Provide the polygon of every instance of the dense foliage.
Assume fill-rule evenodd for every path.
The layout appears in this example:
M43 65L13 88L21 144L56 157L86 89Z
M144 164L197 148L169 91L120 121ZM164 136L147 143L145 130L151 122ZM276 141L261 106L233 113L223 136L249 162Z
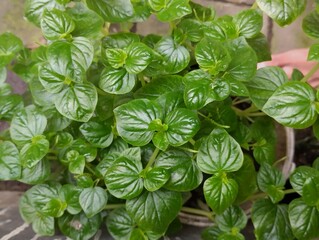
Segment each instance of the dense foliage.
M257 0L252 7L233 16L216 16L214 9L184 0L26 0L25 17L42 30L46 43L34 49L25 48L21 40L9 32L0 35L0 119L10 123L10 128L0 134L0 180L14 180L33 185L20 199L20 213L25 221L32 224L34 231L41 235L54 235L56 226L65 235L73 239L90 239L102 227L107 229L114 239L158 239L178 225L179 211L205 216L216 224L203 232L202 239L245 239L240 231L246 227L248 215L252 217L256 238L261 239L311 239L319 236L319 162L297 168L288 179L294 189L285 189L286 180L277 165L282 159L277 159L275 122L286 127L303 128L314 126L314 130L319 136L319 93L306 82L319 67L318 63L305 78L297 69L290 80L280 67L266 67L257 70L257 63L271 59L267 38L261 33L264 12L281 26L290 24L302 13L306 5L306 0ZM145 22L153 14L160 21L170 24L170 32L164 36L153 34L143 36L129 31L134 22ZM25 98L12 93L11 87L5 82L7 69L15 72L28 84L29 90ZM303 21L303 30L312 38L319 39L319 11L317 6ZM314 44L309 50L309 60L319 61L319 44ZM282 202L285 195L296 191L300 195L288 204ZM118 23L122 31L110 34L109 29L111 23ZM252 209L242 209L242 202L253 201Z

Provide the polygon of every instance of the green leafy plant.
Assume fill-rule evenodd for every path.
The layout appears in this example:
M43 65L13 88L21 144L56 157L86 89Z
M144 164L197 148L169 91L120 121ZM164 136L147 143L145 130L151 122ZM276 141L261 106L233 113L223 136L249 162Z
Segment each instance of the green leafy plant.
M276 157L277 136L275 124L298 129L312 127L318 136L319 93L306 82L319 67L319 63L305 76L296 73L291 81L280 67L265 67L257 70L257 63L271 59L266 37L261 33L263 11L281 26L290 24L304 11L306 0L257 0L250 9L244 10L233 16L216 16L214 9L186 0L26 0L25 17L42 30L46 43L33 49L25 48L21 40L9 32L0 35L0 119L10 123L10 128L0 133L0 180L16 180L33 186L20 199L20 212L23 219L32 225L35 232L41 235L54 235L56 227L65 235L73 239L91 239L101 227L107 229L114 239L159 239L177 226L179 212L204 216L215 224L203 231L202 239L245 239L240 231L246 227L248 216L252 219L257 239L311 239L319 236L319 164L298 167L289 178L292 189L286 189L286 179L277 164L284 160ZM164 36L153 34L143 36L130 31L133 23L146 21L153 14L159 21L170 24L170 31ZM12 93L10 85L5 82L7 70L15 71L29 86L26 98ZM319 13L318 8L303 19L303 30L312 38L319 39ZM317 42L309 48L309 60L319 61L319 46ZM118 23L122 30L116 33L109 32L110 23ZM299 194L289 203L283 203L283 198L290 193ZM243 207L247 201L249 208Z

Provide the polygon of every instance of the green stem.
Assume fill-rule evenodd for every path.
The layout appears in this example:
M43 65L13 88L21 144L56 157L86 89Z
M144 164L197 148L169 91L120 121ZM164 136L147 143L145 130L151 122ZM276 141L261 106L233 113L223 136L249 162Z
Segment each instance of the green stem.
M95 172L88 163L86 163L85 167L88 171L89 169L89 172L93 174L95 177L96 173Z
M220 124L216 122L212 119L208 117L200 112L197 113L204 118L212 123L212 124L221 128L230 128L230 126Z
M125 207L125 204L107 204L107 206L103 209L108 210L117 209L118 208Z
M189 143L190 143L194 146L196 142L195 140L191 138L190 140L189 138Z
M251 197L246 200L250 201L253 201L267 197L269 195L266 193L262 192L257 194L251 196ZM293 189L287 189L282 192L286 195L287 194L289 194L297 192Z
M233 105L235 105L246 102L249 102L251 100L248 98L243 98L245 99L241 99L233 102Z
M159 148L155 148L155 149L150 158L145 168L145 169L149 169L153 164L160 150Z
M253 113L249 113L245 116L251 117L264 116L265 116L267 115L263 112L251 112Z
M319 68L319 63L317 63L300 81L303 82L307 82L310 78Z
M182 207L181 211L183 212L190 213L198 215L207 217L208 218L213 221L214 219L212 212L199 209L192 208L188 207Z
M285 156L281 158L274 163L273 166L277 166L278 164L286 160L287 158L287 156Z
M199 153L197 152L199 151L195 150L188 148L182 147L178 147L179 149L193 153Z

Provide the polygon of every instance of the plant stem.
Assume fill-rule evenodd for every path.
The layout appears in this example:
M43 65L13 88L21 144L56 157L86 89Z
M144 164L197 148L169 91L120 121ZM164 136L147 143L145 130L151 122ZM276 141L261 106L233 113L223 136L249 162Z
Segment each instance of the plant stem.
M310 78L319 68L319 63L317 63L300 81L303 82L307 82Z
M193 153L198 153L198 151L193 149L182 147L178 147L179 149Z
M88 171L89 169L89 172L93 174L95 177L96 173L95 172L87 162L85 165L85 167Z
M196 142L195 140L191 138L190 140L189 138L189 143L190 143L194 146Z
M251 100L248 98L243 98L245 99L241 99L233 102L233 105L235 105L246 102L249 102Z
M145 168L145 169L149 169L153 164L160 150L159 148L155 148L155 149L150 158Z
M216 122L212 119L205 115L200 112L197 113L204 118L212 123L212 124L221 128L230 128L230 126L220 124Z
M192 208L188 207L182 207L181 211L184 212L190 213L198 215L204 216L210 219L210 220L214 220L212 213L212 212L199 209Z
M107 206L103 209L108 210L110 210L120 208L125 206L125 204L107 204Z
M249 198L246 200L250 201L253 201L264 198L268 196L268 194L263 192L260 192L260 193L253 195ZM293 193L297 192L293 189L285 189L287 190L283 190L283 193L286 194L284 195Z

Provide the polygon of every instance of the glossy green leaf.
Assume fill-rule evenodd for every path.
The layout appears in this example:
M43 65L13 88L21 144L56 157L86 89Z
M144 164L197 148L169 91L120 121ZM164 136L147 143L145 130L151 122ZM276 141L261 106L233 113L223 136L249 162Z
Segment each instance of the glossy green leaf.
M255 228L255 234L258 239L265 240L279 239L280 240L293 240L294 238L290 225L288 217L288 205L281 205L273 204L270 200L266 199L256 201L253 205L252 212L252 221Z
M127 48L130 44L138 42L140 42L140 38L137 34L129 32L121 32L119 33L111 34L107 36L102 39L102 48L104 49L113 48L117 48L122 49Z
M123 156L114 161L110 168L106 172L104 178L105 183L109 192L113 195L118 198L127 199L131 199L140 195L143 190L143 179L139 176L143 168L141 161L132 160L127 158L128 157Z
M199 42L196 46L195 51L195 56L196 60L200 67L202 69L209 72L210 74L214 75L218 74L218 73L226 70L231 60L230 56L228 52L223 43L209 39L210 38L205 38Z
M15 56L23 47L23 42L17 37L14 34L7 32L0 35L0 68L4 67L5 66L10 63Z
M45 116L37 111L37 110L31 107L27 107L16 114L12 120L10 129L10 133L12 140L16 143L20 145L28 143L32 140L33 137L40 135L44 132L45 129L47 124L47 120Z
M177 73L181 71L187 67L190 61L190 54L188 50L183 46L174 41L175 40L171 37L163 37L156 45L154 50L155 50L162 56L164 61L162 66L160 66L163 71L164 69L167 74L172 74Z
M186 15L191 13L191 8L189 4L188 5L189 0L177 0L173 1L161 0L163 7L156 13L157 18L161 21L166 22L168 22L181 18ZM158 0L147 0L150 2L158 2Z
M67 185L63 185L61 189L61 195L63 200L67 203L67 207L66 210L71 214L75 215L81 212L82 210L81 206L79 202L79 197L82 190L80 187L75 186L71 184L65 184Z
M200 170L206 173L212 174L220 172L231 172L239 170L243 163L243 154L239 144L223 129L215 128L211 133L202 143L199 149L197 156L197 160L198 166Z
M20 162L19 153L15 145L12 143L8 141L3 141L5 142L0 142L0 180L14 180L20 178L21 174L21 167Z
M73 31L75 27L75 24L72 19L67 13L57 9L53 9L49 11L49 10L45 9L43 12L41 20L41 26L42 32L45 38L49 40L56 40L61 39L65 37Z
M141 72L151 63L152 59L152 49L142 43L133 43L128 47L127 51L127 55L128 55L125 62L125 68L129 74L137 74Z
M232 39L237 38L239 33L238 32L237 28L231 17L227 16L216 19L216 20L206 23L204 29L204 33L205 35L213 40L222 41L224 41L228 39Z
M101 148L105 148L109 146L112 143L113 139L112 127L110 124L93 120L90 121L81 125L80 130L81 132L88 142L90 142L93 146Z
M165 168L161 167L154 167L145 173L144 184L144 186L148 191L153 192L159 189L169 180L170 176L170 174Z
M60 218L58 220L58 224L59 228L64 235L72 239L77 240L89 239L91 238L96 234L100 227L102 220L100 215L98 214L90 218L89 218L82 212L76 215L66 214L65 214Z
M200 21L193 19L184 19L177 25L178 27L178 28L182 29L183 32L190 41L194 42L198 42L204 37L204 33L202 24Z
M297 128L305 128L310 126L316 121L317 117L316 109L315 104L315 94L311 86L306 83L294 81L284 84L276 90L274 94L270 97L264 106L262 110L268 115L275 119L276 121L285 126Z
M67 206L67 204L60 199L58 198L53 198L48 202L47 203L42 210L45 216L57 217L61 217L63 214Z
M91 162L96 158L97 154L97 149L91 145L86 142L83 138L78 138L72 142L72 146L69 147L68 150L74 150L78 152L79 154L84 156L86 161L87 162Z
M136 198L131 199L126 202L126 209L131 217L133 218L137 225L146 230L150 230L156 233L164 233L167 229L169 225L176 217L182 206L182 198L180 193L164 190L158 190L153 192L149 192L145 191L143 194Z
M133 5L132 5L130 0L87 0L86 2L89 8L96 12L107 22L124 22L131 18L133 16L134 12Z
M201 234L201 238L204 240L218 239L219 235L221 235L223 232L216 226L211 226L213 227L209 227L203 230Z
M286 73L282 69L278 67L272 66L258 69L255 76L250 81L245 83L249 91L250 98L256 106L261 110L265 104L277 89L279 87L288 81L288 77Z
M83 173L85 166L85 158L84 156L79 154L77 151L73 150L67 152L65 161L69 162L68 163L68 168L71 173L76 174L83 174Z
M141 98L146 98L152 100L158 98L158 97L170 92L182 91L184 86L183 87L182 77L177 75L168 75L166 76L162 76L157 78L153 78L151 82L139 89L135 94L136 97Z
M268 61L271 60L271 55L270 46L268 41L265 35L261 33L260 33L255 36L255 37L247 39L246 40L249 45L255 52L257 56L258 62Z
M109 64L110 64L112 68L122 68L125 63L127 57L127 53L125 50L116 48L110 48L105 50L105 55Z
M270 17L278 24L281 26L284 26L289 24L293 22L304 10L306 5L306 1L304 0L294 0L290 1L284 0L257 0L257 3L260 9L263 11Z
M255 52L248 44L246 40L242 37L233 40L228 42L227 49L230 55L231 60L226 70L226 78L229 78L238 81L246 82L250 80L255 75L257 67L257 56Z
M140 22L147 21L147 20L150 16L152 13L151 14L151 9L146 3L146 1L142 0L144 1L135 1L131 2L133 6L134 10L134 15L130 20L130 22Z
M55 8L59 9L63 8L62 4L61 6L58 0L27 0L25 3L24 13L26 18L31 22L38 26L40 26L40 22L42 14L45 9L51 10Z
M76 180L77 186L81 187L82 188L92 188L94 184L94 183L90 174L88 174L84 173L84 174L76 176Z
M155 103L145 99L136 99L138 100L133 100L114 109L115 119L116 117L117 130L120 136L127 142L135 146L141 146L145 145L150 142L155 132L149 130L149 125L153 120L162 118L162 114L161 109L159 105Z
M161 153L158 157L156 161L154 166L161 167L165 169L170 173L170 177L166 183L164 187L167 189L174 191L180 191L184 192L192 190L199 186L203 179L203 174L199 169L195 161L193 161L190 155L182 151L176 150L170 150Z
M168 128L166 132L166 136L169 143L173 146L179 146L187 142L196 134L200 127L200 123L196 113L190 110L181 108L173 111L167 115L164 121L168 126Z
M12 88L10 84L6 83L1 83L0 86L0 96L7 96L11 94L12 92Z
M309 206L319 206L319 176L315 176L315 177L308 178L305 182L302 188L302 196L305 203Z
M304 201L300 198L296 199L294 199L289 205L288 211L289 215L289 219L293 233L298 239L310 240L319 237L319 231L318 233L319 223L319 213L317 208L306 205Z
M92 116L94 112L97 102L97 92L95 86L91 83L78 83L70 86L62 91L59 95L55 104L56 108L61 114L67 118L77 121L82 122L87 122Z
M236 233L236 232L234 233L225 233L221 234L218 238L218 240L245 240L244 234L243 236L241 233Z
M213 6L204 6L200 4L190 1L189 3L192 9L192 13L184 17L195 18L203 22L207 22L213 20L216 16L216 12Z
M97 13L87 8L84 3L78 2L76 2L74 7L67 9L67 12L71 17L75 23L75 27L72 33L73 36L81 36L91 38L99 36L103 27L104 21Z
M283 189L285 184L285 180L283 174L276 168L266 163L264 163L260 168L257 175L257 182L260 190L267 193L272 201L272 202L276 203L280 201L281 201L284 196L284 194L281 189Z
M48 92L52 94L61 92L62 89L66 86L67 86L68 82L65 82L65 76L61 74L63 74L67 74L70 78L71 74L74 81L81 81L83 77L82 70L79 75L74 75L74 73L70 72L68 72L60 74L55 72L49 65L41 65L39 68L39 79L42 85L42 88L44 88L44 93ZM33 86L33 93L34 91L35 90Z
M218 214L220 214L224 212L228 207L230 207L235 200L237 196L238 190L238 186L235 180L229 178L228 179L226 175L220 174L222 175L215 175L207 179L204 183L203 189L205 198L207 203L212 210Z
M312 179L310 178L319 176L319 171L315 169L308 166L301 166L297 168L296 168L290 177L290 182L292 186L296 191L298 193L301 195L302 195L303 191L303 189L302 191L304 185L307 180L308 179Z
M22 166L24 166L30 168L34 167L48 152L49 150L49 141L43 136L39 135L32 138L32 142L30 143L25 144L22 148L20 152L20 159Z
M198 80L191 83L187 83L184 93L184 98L185 104L188 108L193 109L200 109L209 103L213 101L214 101L214 97L212 93L212 90L210 86L212 80L205 78Z
M261 31L263 23L263 19L261 13L256 10L252 9L248 9L250 10L244 10L239 13L235 15L233 20L237 27L237 29L239 33L239 35L243 36L247 38L250 38L255 36Z
M10 95L8 96L0 96L0 119L2 119L11 120L13 117L16 111L19 111L22 107L23 109L23 100L21 96L19 95Z
M49 236L53 236L55 233L55 227L54 218L50 216L45 216L41 215L33 221L32 228L38 235Z
M20 179L18 180L21 182L31 185L46 183L44 182L47 180L51 173L51 168L49 160L43 159L34 166L35 167L30 168L26 167L22 168L22 174Z
M216 216L216 222L220 230L221 230L225 232L230 232L234 229L240 230L245 228L245 227L247 223L247 217L245 213L240 207L236 206L232 206L228 208L221 214Z
M314 44L312 45L311 46L309 50L308 55L308 56L307 60L310 61L319 61L319 44Z
M108 231L114 239L130 239L131 234L134 228L134 223L133 219L129 216L125 208L120 208L113 210L108 216L106 222L106 224Z
M115 69L114 69L110 67L106 67L102 72L100 77L99 86L102 90L108 93L115 94L124 94L129 92L134 88L136 80L136 75L128 73L125 68Z
M84 212L88 218L90 218L102 211L105 207L107 203L108 197L106 192L104 188L99 187L95 187L93 188L87 188L83 189L79 196L79 202Z
M234 172L230 174L231 178L232 178L237 182L238 186L238 194L236 199L236 203L240 203L242 202L252 195L257 189L257 174L255 168L254 163L252 159L246 155L244 155L244 161L242 166L239 170Z
M317 11L313 11L307 15L303 20L302 27L304 32L309 36L313 38L318 39L319 37L319 26L318 28L319 20L319 14Z

